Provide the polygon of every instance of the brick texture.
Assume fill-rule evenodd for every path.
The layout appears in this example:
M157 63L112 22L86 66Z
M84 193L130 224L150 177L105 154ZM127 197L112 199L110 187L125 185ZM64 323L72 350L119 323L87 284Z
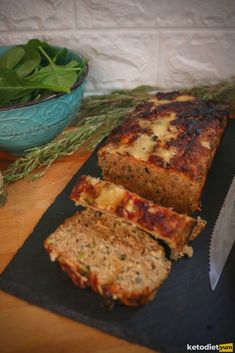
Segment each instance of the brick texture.
M100 93L115 88L128 88L143 84L150 84L166 88L175 88L210 82L215 82L235 75L235 0L180 0L176 1L166 0L55 0L0 0L0 45L20 44L34 37L48 40L50 43L67 47L89 58L90 70L87 91Z
M39 30L62 29L72 29L75 25L75 15L74 11L75 5L73 0L24 0L0 0L0 30L3 31L11 30L15 31L22 30Z
M233 0L154 0L111 0L107 1L101 0L77 0L77 12L78 26L81 28L94 28L133 27L153 27L160 26L169 28L176 27L186 27L190 26L198 27L202 26L209 27L213 26L220 27L235 26L235 6Z
M206 81L209 83L215 83L220 80L227 79L235 74L235 32L223 32L219 31L207 32L188 32L190 33L180 32L176 33L171 31L170 32L161 34L161 57L159 65L161 69L159 73L159 85L169 88L173 87L176 88L182 87L186 84L190 86L198 84L202 84Z

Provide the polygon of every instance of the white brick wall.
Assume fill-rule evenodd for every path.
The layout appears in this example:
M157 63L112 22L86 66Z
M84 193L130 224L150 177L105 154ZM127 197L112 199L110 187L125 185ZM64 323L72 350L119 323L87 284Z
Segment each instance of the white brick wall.
M166 88L171 88L187 86L208 82L215 82L235 75L235 0L229 0L0 0L0 45L18 44L35 37L47 40L53 44L65 46L79 52L88 57L90 64L90 71L88 88L89 92L100 92L115 88L133 87L140 84L151 84Z

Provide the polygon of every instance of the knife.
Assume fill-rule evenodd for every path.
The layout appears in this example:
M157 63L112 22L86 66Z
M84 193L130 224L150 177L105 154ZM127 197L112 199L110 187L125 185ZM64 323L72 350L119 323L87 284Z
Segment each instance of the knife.
M234 177L229 189L215 225L214 229L212 233L209 251L209 274L211 289L214 290L218 282L227 259L235 241L235 177Z

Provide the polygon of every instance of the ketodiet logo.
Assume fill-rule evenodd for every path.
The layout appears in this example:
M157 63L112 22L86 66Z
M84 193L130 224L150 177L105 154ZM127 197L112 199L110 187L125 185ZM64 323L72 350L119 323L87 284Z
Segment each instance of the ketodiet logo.
M198 345L200 344L194 345L187 344L187 351L217 351L222 353L223 352L229 352L229 353L233 352L233 343L226 343L213 345L209 343L210 344L202 345Z

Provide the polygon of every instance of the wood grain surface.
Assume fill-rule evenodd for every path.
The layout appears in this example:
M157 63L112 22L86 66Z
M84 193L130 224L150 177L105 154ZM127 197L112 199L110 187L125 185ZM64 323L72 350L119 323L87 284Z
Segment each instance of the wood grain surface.
M53 353L128 353L142 353L153 352L150 350L127 342L86 326L32 305L0 291L0 352L5 353L36 353L40 352ZM30 234L42 215L75 173L88 157L90 155L78 152L55 163L47 172L44 176L36 181L25 180L16 182L8 186L8 200L4 207L0 209L0 273L5 267ZM15 158L0 152L0 170L3 170Z

